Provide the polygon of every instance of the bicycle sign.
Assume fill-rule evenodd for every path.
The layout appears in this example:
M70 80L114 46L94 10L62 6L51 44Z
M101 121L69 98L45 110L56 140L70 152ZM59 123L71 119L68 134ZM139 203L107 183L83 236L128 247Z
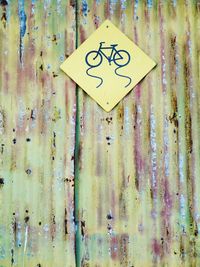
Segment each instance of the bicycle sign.
M127 84L123 87L126 87L131 83L132 79L128 76L120 74L116 71L121 68L124 67L129 64L131 58L129 53L125 50L121 49L117 50L117 48L118 44L112 44L109 46L104 46L105 42L101 41L99 44L99 48L97 50L93 50L88 52L85 57L85 61L86 63L89 67L86 71L87 75L89 76L100 80L100 83L95 87L97 88L101 86L104 80L100 77L95 75L93 75L88 71L90 70L97 67L101 65L104 58L111 66L112 62L116 65L115 71L115 74L121 77L123 77L129 80ZM105 51L109 52L109 54L105 53Z
M138 82L144 78L147 74L156 64L151 58L142 51L139 47L114 25L109 20L105 20L92 34L90 37L83 41L84 37L87 32L83 31L84 35L80 39L80 46L69 56L66 59L61 65L61 69L107 112L111 111L118 102L129 93ZM66 88L72 88L73 84L67 79L65 84ZM72 48L68 47L67 49L68 53Z

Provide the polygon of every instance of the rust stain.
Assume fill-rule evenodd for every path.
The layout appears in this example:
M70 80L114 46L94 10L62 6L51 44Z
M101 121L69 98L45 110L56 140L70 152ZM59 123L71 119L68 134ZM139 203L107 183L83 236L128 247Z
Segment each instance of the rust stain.
M100 0L18 1L0 0L0 70L1 74L0 127L0 266L38 267L111 266L147 267L154 266L200 266L199 232L200 228L200 154L199 130L200 126L199 93L199 41L200 1L104 1ZM158 67L138 84L108 115L59 69L60 65L107 17L151 57L158 63Z

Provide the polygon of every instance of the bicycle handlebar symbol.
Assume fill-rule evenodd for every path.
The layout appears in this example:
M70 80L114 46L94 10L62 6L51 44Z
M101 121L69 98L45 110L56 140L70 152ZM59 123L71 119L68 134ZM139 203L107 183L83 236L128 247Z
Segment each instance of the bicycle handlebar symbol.
M86 63L89 67L86 71L87 75L91 76L91 77L99 79L100 81L99 85L96 86L96 88L100 87L102 85L103 81L101 77L90 74L89 71L90 70L99 66L102 64L104 57L108 62L110 66L112 62L118 67L115 70L115 74L119 76L123 77L129 80L128 84L125 85L126 88L131 82L133 80L129 77L118 73L117 70L120 68L124 67L129 64L130 60L130 54L125 50L121 50L123 49L118 50L115 48L119 45L117 44L112 44L109 46L104 46L102 45L106 42L101 42L100 41L98 50L93 50L88 52L85 57L85 61ZM109 56L105 53L103 52L106 50L110 50L110 52Z

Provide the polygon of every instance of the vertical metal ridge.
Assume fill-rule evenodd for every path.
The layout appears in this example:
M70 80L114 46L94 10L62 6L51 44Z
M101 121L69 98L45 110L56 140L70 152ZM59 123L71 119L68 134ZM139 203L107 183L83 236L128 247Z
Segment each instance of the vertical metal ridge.
M75 259L76 267L80 267L80 245L79 240L80 238L79 233L80 229L79 218L79 200L78 196L79 192L79 157L80 137L79 139L80 133L80 124L79 103L79 88L77 84L76 85L76 109L75 130L75 139L74 160L74 204L75 234ZM76 46L76 50L78 47L79 33L78 29L79 23L78 16L79 8L79 4L78 6L79 1L75 1L75 18L76 28L75 26L76 32L76 41L75 39Z

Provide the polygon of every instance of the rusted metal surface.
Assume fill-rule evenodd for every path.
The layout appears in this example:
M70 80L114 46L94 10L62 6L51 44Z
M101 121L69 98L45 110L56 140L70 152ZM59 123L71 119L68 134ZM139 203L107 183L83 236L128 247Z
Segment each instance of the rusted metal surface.
M0 111L1 117L0 138L1 151L0 176L3 181L0 190L0 266L28 266L75 266L74 247L74 165L73 161L74 147L75 91L75 85L65 76L60 73L59 66L68 54L72 53L75 47L75 12L69 1L24 1L1 1L0 46L0 66L1 76L0 80L1 90Z
M105 18L109 18L117 26L151 57L159 64L111 113L107 114L81 91L79 91L80 145L80 154L78 178L78 214L80 222L78 239L79 247L78 259L82 266L200 266L199 229L199 187L199 105L199 2L195 1L89 1L87 8L83 3L78 6L83 15L79 17L79 44L86 39Z
M200 129L199 88L199 79L200 1L117 1L89 0L75 1L53 0L37 1L9 0L1 1L0 14L1 19L0 26L0 158L0 266L52 267L89 266L132 266L136 267L161 266L200 266L200 241L199 237L200 225L200 154L199 133ZM59 69L60 65L107 17L153 59L158 63L157 67L126 96L112 112L106 113Z

